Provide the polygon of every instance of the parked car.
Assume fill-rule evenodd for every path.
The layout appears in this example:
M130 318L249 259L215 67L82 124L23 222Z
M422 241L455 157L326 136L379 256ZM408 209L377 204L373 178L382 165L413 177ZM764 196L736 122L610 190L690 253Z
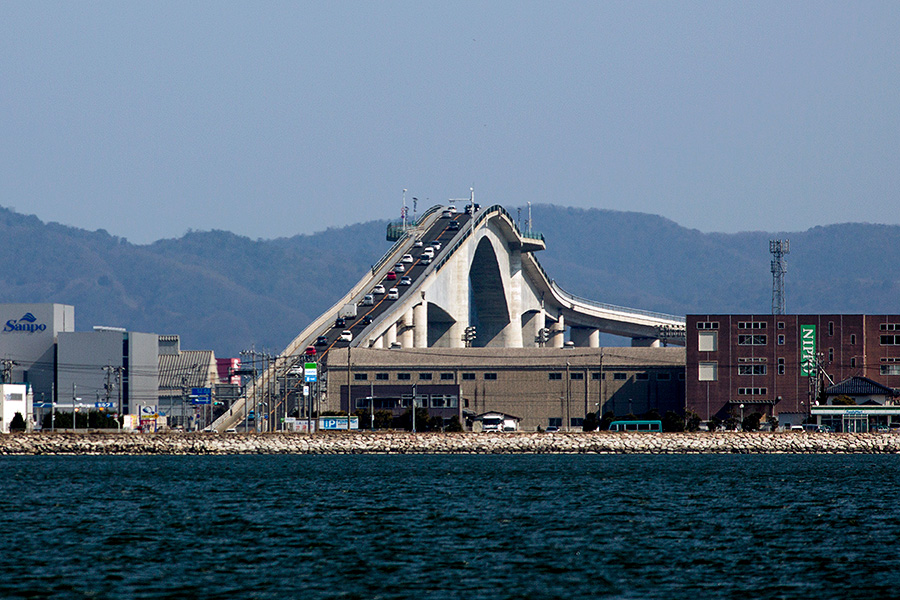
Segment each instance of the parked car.
M338 317L335 322L334 327L337 328L342 328L346 326L346 322L344 318L342 317Z
M387 299L390 300L395 300L399 298L399 292L398 288L394 287L393 287L388 290Z
M405 276L400 279L399 284L399 285L406 286L410 286L412 282L411 278L409 276Z
M343 330L340 336L340 340L348 342L352 341L353 335L351 330Z
M410 254L404 254L401 259L400 263L410 263L414 262L413 256Z
M386 275L386 279L389 280L395 280L397 279L397 275L395 271L388 271Z
M321 335L323 336L318 336L315 343L315 346L324 346L328 345L328 340L327 336Z
M380 295L385 293L385 288L383 285L379 284L373 288L372 293L376 295Z

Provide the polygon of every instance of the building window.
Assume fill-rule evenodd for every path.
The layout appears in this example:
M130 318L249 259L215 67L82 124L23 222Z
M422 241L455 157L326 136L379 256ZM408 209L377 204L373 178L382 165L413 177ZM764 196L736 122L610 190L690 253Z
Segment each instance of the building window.
M704 331L698 333L698 350L702 352L713 352L717 351L717 332L714 331L710 332Z
M855 334L851 334L850 339L850 343L851 345L855 345L856 343L856 336Z
M579 418L574 417L570 418L571 427L583 427L583 418Z
M738 322L738 329L767 329L767 323L765 322Z
M763 334L746 334L738 336L738 345L762 346L767 344L767 336Z
M900 335L880 335L881 345L900 345Z
M412 378L411 377L410 373L398 373L397 375L397 379L400 380L409 380Z
M671 377L669 373L657 373L656 377L657 381L668 381L672 378Z
M777 324L777 329L785 329L785 322L781 321L780 320Z
M833 362L834 360L834 350L833 348L829 348L828 351L828 358L829 362Z
M361 381L369 380L368 379L368 374L366 373L354 373L354 380Z
M489 373L484 373L484 380L497 380L497 373L493 372Z
M738 387L738 395L767 395L767 388L758 388L742 387Z
M777 341L778 345L785 345L785 335L783 334L779 334L777 338Z
M562 418L548 418L548 426L553 427L561 427L562 425Z
M548 373L548 379L551 380L561 380L562 378L562 373L560 372L552 372Z
M428 381L432 380L432 373L428 372L423 372L418 374L419 381L420 380Z
M850 362L850 366L851 368L855 368L856 366L856 359L855 357L851 357Z
M834 322L829 320L828 325L828 336L833 336L834 334Z
M462 373L462 380L475 380L475 373Z
M592 372L591 375L592 380L601 380L605 379L605 374L604 374L600 372Z
M440 380L445 381L451 381L455 378L453 373L441 373L440 376Z
M698 375L699 381L717 381L717 362L700 362L698 366L699 370Z
M627 379L627 374L625 373L614 373L614 380L623 380Z
M636 373L635 378L637 380L641 380L641 381L645 380L649 380L649 374L647 373Z
M900 375L900 365L880 365L880 375Z
M580 372L571 372L570 375L570 379L573 380L583 380L584 376L584 374Z
M758 365L738 365L738 375L767 375L767 369L766 365L762 364L763 365L756 364Z
M882 323L879 328L883 331L900 331L900 323Z
M706 329L717 330L719 327L719 322L712 322L708 321L704 322L698 321L697 324L697 329L701 330Z
M778 360L777 371L778 375L784 375L785 373L785 359L783 358L778 358Z
M678 380L681 381L685 381L685 373L682 372L678 374Z
M380 381L388 380L389 378L389 374L387 373L376 373L375 378L377 380L382 380Z

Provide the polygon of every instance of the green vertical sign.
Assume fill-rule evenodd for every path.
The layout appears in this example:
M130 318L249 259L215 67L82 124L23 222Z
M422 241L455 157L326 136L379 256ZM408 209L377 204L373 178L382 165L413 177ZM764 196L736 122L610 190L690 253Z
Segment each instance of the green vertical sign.
M801 376L809 377L814 375L815 367L816 343L816 325L800 325L800 354Z

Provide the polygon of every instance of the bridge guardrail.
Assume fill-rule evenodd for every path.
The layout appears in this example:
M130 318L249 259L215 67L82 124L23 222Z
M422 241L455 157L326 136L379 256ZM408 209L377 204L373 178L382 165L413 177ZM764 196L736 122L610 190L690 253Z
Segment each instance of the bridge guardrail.
M564 290L553 280L549 280L551 286L556 293L565 298L582 304L599 308L606 310L628 314L637 314L659 320L669 321L680 324L685 324L685 318L679 316L656 312L624 307L595 301L580 297ZM542 266L540 271L544 272Z

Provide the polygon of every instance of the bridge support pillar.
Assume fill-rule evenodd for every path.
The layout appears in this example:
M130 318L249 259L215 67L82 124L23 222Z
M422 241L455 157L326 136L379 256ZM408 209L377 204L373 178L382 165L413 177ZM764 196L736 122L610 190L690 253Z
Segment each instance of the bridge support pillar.
M384 347L384 336L382 335L373 340L371 340L371 344L370 347L372 348L379 349L383 349Z
M570 338L576 347L584 347L599 348L599 330L595 328L579 327L573 327L570 328Z
M549 346L555 348L562 348L564 344L565 323L563 315L560 313L556 322L552 324L551 323L550 332Z
M403 348L413 348L414 340L413 312L411 308L404 316L402 322L402 328L400 334L399 333L400 342Z
M391 348L392 344L397 341L397 324L395 323L388 327L383 336L384 340L384 348Z
M662 342L659 338L642 337L632 338L632 347L662 347Z
M414 347L419 348L423 348L427 347L428 341L427 306L424 301L413 308L414 341Z

